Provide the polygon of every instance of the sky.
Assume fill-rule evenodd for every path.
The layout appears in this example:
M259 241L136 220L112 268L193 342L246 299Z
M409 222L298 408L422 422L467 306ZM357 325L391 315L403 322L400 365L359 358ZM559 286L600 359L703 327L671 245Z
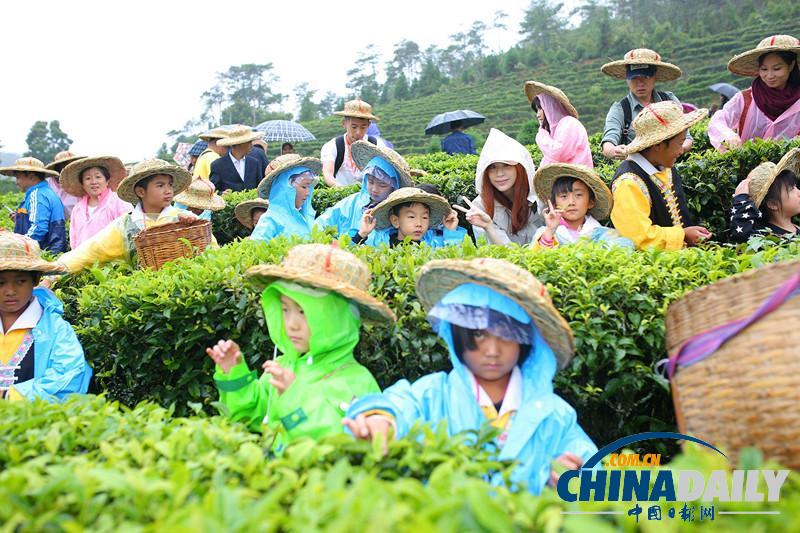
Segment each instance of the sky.
M153 157L170 130L178 129L202 112L201 93L215 84L215 75L232 65L271 62L280 80L278 91L289 95L302 81L318 91L317 98L329 90L341 95L346 94L346 71L352 67L360 51L372 42L386 56L390 56L394 44L404 39L416 41L422 49L431 44L446 47L449 35L466 30L478 19L490 26L498 9L507 13L508 30L488 32L485 43L491 50L506 49L519 41L518 27L530 0L496 0L492 2L469 0L411 0L367 2L313 1L214 2L203 0L138 0L134 2L41 0L26 2L18 1L3 3L3 29L0 40L4 55L4 75L0 85L0 151L22 153L27 149L25 137L36 120L59 120L62 128L75 141L70 150L83 155L116 155L129 162ZM284 110L297 114L293 99L284 103Z

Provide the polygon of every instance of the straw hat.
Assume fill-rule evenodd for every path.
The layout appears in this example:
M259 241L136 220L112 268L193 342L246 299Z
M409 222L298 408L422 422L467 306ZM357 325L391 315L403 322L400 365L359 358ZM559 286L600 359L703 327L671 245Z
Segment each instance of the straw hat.
M554 184L558 178L566 176L580 179L595 193L595 206L588 211L596 220L605 220L609 215L613 205L613 198L612 193L599 175L593 169L580 165L559 163L542 166L538 169L534 178L534 185L538 197L545 201L550 198Z
M315 288L334 292L349 300L359 308L362 320L366 322L392 322L396 320L395 316L388 306L368 293L371 278L371 274L366 264L351 253L339 248L335 243L331 245L319 244L309 244L297 245L290 249L280 265L259 265L249 268L246 273L255 287L262 289L277 280L284 280Z
M41 258L41 250L38 242L26 236L17 234L10 231L0 229L0 271L15 270L46 273L51 274L68 273L63 264L46 261Z
M259 184L257 189L260 198L268 199L271 186L278 175L287 170L294 167L308 167L316 177L322 173L322 163L318 158L301 156L297 154L285 154L274 159L269 166L269 170L262 181Z
M409 171L409 175L413 178L417 178L426 177L428 176L428 172L422 169L416 168L410 168Z
M217 140L222 139L228 136L228 131L220 127L209 130L199 135L198 134L198 138L206 141Z
M629 65L652 65L656 67L656 73L655 77L657 81L670 81L675 80L681 77L682 73L681 69L673 64L661 61L661 56L653 50L642 48L628 51L624 56L622 60L610 62L605 64L601 67L601 71L605 74L614 78L625 80L627 77L627 71L626 67Z
M80 177L82 172L88 168L97 167L103 167L107 169L110 175L108 185L111 190L116 190L121 181L124 179L127 173L124 165L120 159L112 156L98 156L100 157L82 158L68 164L61 172L59 182L62 188L68 193L77 197L81 197L86 194L81 183Z
M416 285L416 292L424 308L428 311L450 291L465 283L473 283L488 287L513 300L527 312L554 353L561 368L565 367L574 354L574 341L570 326L552 304L545 286L529 272L507 261L494 258L477 258L472 260L454 259L435 260L427 263L422 267Z
M399 187L413 187L414 185L409 165L402 156L392 149L387 147L377 146L365 140L361 140L354 142L351 146L351 153L354 161L359 170L363 171L371 159L377 156L381 157L391 164L399 174Z
M393 207L405 203L420 203L426 205L430 210L430 221L431 226L441 223L445 216L449 214L451 208L449 202L444 198L440 196L428 193L420 189L413 187L403 187L394 191L374 208L373 215L376 220L376 229L383 229L391 226L390 215Z
M217 141L217 145L222 146L233 146L250 142L261 138L264 134L263 132L255 131L251 128L247 126L237 126L227 132L227 136Z
M32 157L23 157L15 161L14 165L6 167L0 167L0 174L10 175L16 172L30 172L53 176L59 176L58 172L52 170L48 170L40 160Z
M790 170L797 175L800 174L800 148L794 148L785 154L777 164L770 162L761 163L753 171L749 186L749 194L758 209L763 202L769 189L779 174L785 170Z
M800 39L787 35L773 35L762 40L755 49L736 55L728 62L728 70L737 75L750 77L758 75L759 69L758 61L760 56L769 53L782 51L795 53L800 60Z
M77 155L69 151L61 151L55 155L54 160L46 166L47 169L52 170L59 172L67 165L72 162L86 157Z
M218 211L226 208L226 203L224 199L216 194L216 187L211 181L201 178L197 178L192 180L188 188L174 197L174 201L185 205L191 208L214 211Z
M253 229L252 211L255 209L262 209L267 210L269 206L269 201L261 198L256 198L256 199L240 202L234 209L235 218L245 227L249 229Z
M155 175L162 174L171 176L173 179L173 190L175 194L178 194L187 188L191 182L192 178L190 173L181 167L167 162L160 159L151 159L138 163L132 167L128 176L121 181L117 189L117 196L123 200L135 205L140 201L134 190L136 185L142 180Z
M707 117L708 110L703 108L684 114L682 106L676 102L670 100L650 104L644 107L632 122L632 127L636 134L635 138L627 147L627 153L636 153L671 138Z
M361 118L375 121L379 121L378 117L372 114L372 106L368 103L359 99L355 99L346 102L343 110L334 112L334 115L337 115L346 117Z
M543 93L547 94L555 99L563 105L568 114L576 118L579 117L578 113L574 106L571 103L565 93L556 87L533 81L528 81L525 83L524 90L530 104L532 104L535 97Z

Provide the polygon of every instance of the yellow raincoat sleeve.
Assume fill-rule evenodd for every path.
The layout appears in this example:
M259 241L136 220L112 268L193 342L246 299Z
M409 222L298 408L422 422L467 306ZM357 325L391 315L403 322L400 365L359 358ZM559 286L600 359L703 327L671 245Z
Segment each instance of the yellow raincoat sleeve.
M96 262L103 263L125 258L126 252L125 240L121 226L115 221L90 239L86 241L77 248L60 256L58 260L65 265L70 273L74 273L92 265Z
M611 219L619 234L632 240L637 249L645 249L653 247L666 250L680 250L684 244L684 230L681 226L666 227L655 225L650 218L650 204L648 199L633 179L622 179L616 184L613 194L614 205L611 214Z

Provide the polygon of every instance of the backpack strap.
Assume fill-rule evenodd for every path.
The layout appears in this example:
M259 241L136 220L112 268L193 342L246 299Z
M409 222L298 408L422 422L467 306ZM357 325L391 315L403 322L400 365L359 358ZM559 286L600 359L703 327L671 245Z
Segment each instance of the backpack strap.
M671 100L666 92L658 91L657 90L657 94L658 94L661 101L671 101Z
M745 121L750 107L752 103L752 90L753 89L749 88L742 91L741 90L744 101L742 111L740 115L737 134L738 133L741 140L741 138Z
M627 138L630 128L632 120L632 110L629 99L626 97L619 101L623 111L623 124L622 133L619 145L627 145Z
M345 145L344 134L335 138L336 154L334 165L334 178L344 162L345 149Z

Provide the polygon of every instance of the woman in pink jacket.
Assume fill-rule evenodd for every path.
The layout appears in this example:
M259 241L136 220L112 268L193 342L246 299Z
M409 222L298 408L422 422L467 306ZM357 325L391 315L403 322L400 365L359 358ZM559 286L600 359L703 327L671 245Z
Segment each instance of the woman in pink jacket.
M592 156L586 130L578 119L578 113L565 94L558 88L534 81L528 81L525 85L525 91L532 108L536 111L540 126L535 142L543 154L543 158L540 165L563 163L581 165L589 168L593 168Z
M711 143L722 152L740 147L744 141L755 138L770 139L790 139L800 135L800 70L797 65L800 54L800 40L789 35L774 35L761 41L756 48L736 56L728 62L728 69L735 74L754 78L751 87L739 92L719 111L713 115L709 125L708 132Z
M81 197L70 215L70 247L74 249L103 229L116 218L132 211L133 205L120 199L114 191L126 175L125 166L117 157L105 156L81 159L71 163L61 172L60 184L67 193Z

